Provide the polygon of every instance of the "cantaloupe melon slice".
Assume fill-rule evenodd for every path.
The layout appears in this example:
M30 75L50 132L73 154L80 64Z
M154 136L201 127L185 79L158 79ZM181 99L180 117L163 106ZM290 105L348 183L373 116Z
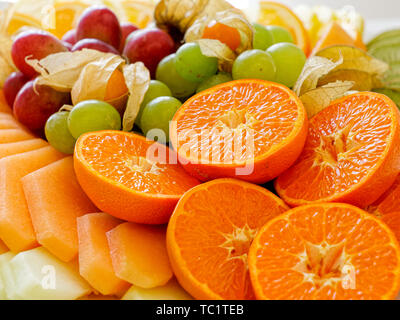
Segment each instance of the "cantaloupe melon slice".
M0 112L10 113L10 114L12 113L12 109L9 107L4 95L3 90L0 90Z
M0 144L5 143L9 143L27 140L35 138L33 135L21 129L3 129L5 130L0 130Z
M33 228L24 193L21 181L22 177L36 170L60 159L65 156L50 146L47 146L42 148L35 150L6 157L0 160L0 237L11 251L18 252L30 249L38 245Z
M357 46L356 42L337 22L333 22L327 26L321 38L317 43L313 50L311 55L313 55L319 51L330 46L337 45L344 45Z
M174 277L166 285L148 289L138 287L133 285L125 294L122 298L122 300L191 300L193 299L178 283Z
M17 254L10 262L11 267L14 275L15 291L21 299L28 300L73 300L89 294L92 290L88 283L83 279L75 269L73 265L61 261L55 257L42 247L40 247Z
M0 240L0 254L2 254L9 251L8 247L6 246L2 240Z
M151 288L164 285L171 279L173 275L168 256L165 242L166 234L165 227L141 225L127 222L120 225L107 233L113 267L116 274L119 278L123 279L132 284L144 288Z
M21 179L23 186L25 195L36 236L38 242L58 258L64 261L70 261L78 256L78 244L77 225L76 218L85 214L90 213L98 212L98 210L89 199L83 191L77 181L74 170L72 157L67 157L29 174Z
M129 288L129 284L116 276L113 269L108 245L106 236L106 232L123 222L105 213L94 213L85 215L77 219L79 244L79 263L80 273L83 278L87 280L92 287L104 295L121 295Z
M1 119L0 117L0 129L18 129L19 127L15 120L11 119Z
M49 145L45 140L39 139L29 139L31 140L27 140L16 142L0 144L0 159L11 155L22 153L38 149Z
M11 252L6 252L8 253L1 254L0 257L0 278L1 278L5 294L7 300L18 300L22 298L18 296L18 295L15 290L15 279L13 271L10 265L10 261L15 257L15 254Z

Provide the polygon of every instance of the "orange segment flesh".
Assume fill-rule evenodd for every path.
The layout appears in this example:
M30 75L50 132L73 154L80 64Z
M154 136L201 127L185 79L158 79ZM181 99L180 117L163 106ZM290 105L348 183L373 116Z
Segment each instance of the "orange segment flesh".
M126 94L127 94L128 90L127 85L126 87L125 79L122 72L117 69L111 74L111 76L107 84L106 91L104 99L105 101L109 101L120 97Z
M313 201L326 202L344 202L364 207L374 202L395 181L400 165L400 116L395 104L386 96L379 94L365 92L351 95L338 100L315 116L310 121L309 134L302 154L294 165L277 179L276 188L280 196L293 207Z
M167 233L167 246L170 259L176 277L184 289L197 299L253 299L254 295L250 282L247 263L247 256L249 247L258 230L269 220L283 213L288 209L283 201L264 188L242 181L231 179L217 179L198 186L187 192L179 202L169 223Z
M394 212L400 212L400 175L398 175L395 181L392 185L379 199L369 206L366 207L365 210L379 217L385 216L387 214Z
M382 221L386 223L391 230L392 230L396 237L399 242L400 240L400 211L396 211L398 212L394 212L388 213L382 216Z
M111 255L112 264L115 272L118 277L134 285L144 288L152 288L165 285L173 276L167 253L165 241L165 227L139 225L134 223L127 222L122 224L107 232L107 237Z
M0 159L11 155L22 153L35 150L49 145L48 144L47 142L41 139L29 139L31 140L27 140L16 142L0 144Z
M293 209L270 221L261 229L250 248L249 259L249 267L253 286L258 299L302 299L306 300L357 299L391 299L395 298L400 287L400 248L394 235L384 223L362 210L347 204L326 204L309 205Z
M2 240L0 240L0 254L2 254L9 251L8 247L6 246Z
M18 252L30 249L38 245L37 243L25 197L20 179L24 176L65 156L49 146L39 149L6 157L0 160L0 189L2 190L0 200L0 237L12 251Z
M107 295L121 294L129 288L129 284L117 277L113 269L108 245L107 241L106 232L114 228L123 222L105 213L93 213L79 217L77 220L79 240L79 268L81 276L88 281L91 286L102 294Z
M291 90L281 85L261 80L237 80L220 85L204 91L196 95L184 103L174 116L170 132L171 142L186 170L199 179L206 180L223 177L235 177L253 182L262 183L273 179L292 164L300 153L306 137L307 121L303 105ZM251 173L239 176L236 169L246 165L254 164L254 169Z
M78 239L76 222L76 218L87 213L97 212L98 210L86 196L79 185L76 179L73 167L73 161L72 157L67 157L33 172L22 178L23 187L33 225L38 242L58 258L64 261L70 261L78 256Z
M312 55L315 54L321 50L330 46L337 45L348 45L360 47L360 49L365 49L365 45L363 48L360 43L360 39L356 44L356 40L351 37L337 22L333 22L328 26L327 26L326 30L319 41L317 43L312 52Z
M84 190L97 207L103 211L122 219L140 223L160 224L167 222L170 215L176 203L185 191L198 184L197 180L191 177L177 164L170 164L174 159L174 153L164 146L153 141L148 141L143 137L135 134L118 131L101 131L82 135L75 146L75 169L78 180Z
M260 14L258 22L265 25L274 25L283 27L289 30L294 38L295 42L305 53L307 55L309 54L311 45L308 33L301 21L293 11L287 7L281 4L276 2L266 1L260 1Z

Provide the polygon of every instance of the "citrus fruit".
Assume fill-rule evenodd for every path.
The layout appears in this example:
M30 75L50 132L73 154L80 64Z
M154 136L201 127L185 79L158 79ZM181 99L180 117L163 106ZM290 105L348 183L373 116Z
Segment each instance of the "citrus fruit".
M382 216L382 221L392 230L396 237L399 242L400 240L400 212L392 212Z
M84 10L89 6L87 3L80 1L57 1L54 3L55 13L55 28L50 30L52 33L60 39L66 33L72 29L76 26L77 21Z
M107 130L84 134L79 138L75 146L74 161L75 171L79 182L83 189L96 206L101 210L121 219L139 223L158 224L166 223L181 195L189 189L198 184L197 180L191 177L177 164L169 164L174 160L174 152L162 145L153 141L149 141L140 135L119 131Z
M259 231L250 248L249 255L249 267L253 288L258 299L332 300L389 299L395 298L400 288L400 249L395 236L389 228L377 218L358 208L345 204L324 203L304 206L293 209L271 220Z
M300 154L306 138L307 126L307 119L304 107L296 95L289 89L282 85L262 80L246 79L224 83L201 92L186 101L175 115L170 127L170 140L179 157L180 161L188 172L200 180L206 180L225 177L234 177L252 182L261 183L271 180L290 167Z
M387 214L394 212L398 212L400 209L400 175L398 175L395 181L389 189L385 193L381 195L379 199L372 204L366 207L365 210L379 217L383 217Z
M154 10L155 6L155 1L143 0L122 0L120 3L126 19L130 22L136 25L140 28L145 28L153 19ZM110 2L115 3L115 1L107 1Z
M370 92L362 92L347 96L336 101L313 117L310 121L308 137L302 154L294 165L276 180L276 189L280 196L291 206L297 206L315 201L324 202L344 202L364 207L374 202L389 188L394 181L398 173L400 165L400 116L396 106L390 99L383 95Z
M186 193L178 203L168 225L167 232L167 248L173 270L179 282L186 291L197 299L253 299L254 295L250 282L247 263L247 256L249 247L258 230L269 220L285 212L288 208L281 199L262 187L238 180L232 179L218 179L197 186Z
M260 1L260 12L258 20L259 23L265 25L275 25L283 27L287 29L291 32L296 44L303 50L306 55L308 55L310 51L310 42L308 34L302 22L292 10L285 6L279 3L268 1Z
M9 35L13 35L15 33L21 28L26 26L27 27L42 28L42 25L40 21L29 15L17 12L15 12L9 22L7 27L7 31Z

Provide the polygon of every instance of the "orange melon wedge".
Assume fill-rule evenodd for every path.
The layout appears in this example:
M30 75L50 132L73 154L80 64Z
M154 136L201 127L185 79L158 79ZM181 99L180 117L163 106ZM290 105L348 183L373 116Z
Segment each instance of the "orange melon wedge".
M97 209L82 190L76 179L73 167L73 160L71 156L60 160L29 174L21 179L30 214L37 239L37 241L59 259L68 262L78 256L78 239L76 218L88 213L97 212Z
M36 239L21 182L22 177L38 169L62 158L65 156L50 146L39 149L6 157L0 160L0 190L2 190L0 197L0 237L12 251L18 252L30 249L38 245Z
M173 275L168 256L166 246L166 234L165 227L141 225L127 222L118 226L111 231L107 232L107 236L110 249L113 268L117 276L136 286L144 288L152 288L164 285L171 279Z
M121 295L129 288L129 284L117 277L113 269L108 245L107 241L106 232L114 228L123 222L105 213L92 213L77 218L79 245L79 268L81 276L96 290L105 295Z
M35 138L33 135L21 129L3 129L5 130L0 130L0 144L4 143L8 143L22 141L31 139Z
M9 113L7 114L12 114L12 109L9 107L7 102L5 98L3 90L0 90L0 112Z
M31 140L27 140L16 142L1 144L0 145L0 159L11 155L22 153L35 150L44 147L48 146L47 142L41 139L29 139Z

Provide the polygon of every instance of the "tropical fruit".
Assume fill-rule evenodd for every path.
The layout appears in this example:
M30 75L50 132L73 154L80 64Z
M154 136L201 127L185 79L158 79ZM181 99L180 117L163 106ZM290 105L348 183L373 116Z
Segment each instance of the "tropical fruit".
M333 22L327 26L323 34L320 39L317 43L315 47L313 48L312 55L316 54L317 52L330 46L337 45L347 45L354 46L358 47L363 50L367 50L365 46L361 41L361 44L356 42L356 40L349 35L338 23Z
M303 23L293 11L287 7L281 4L276 2L266 1L262 0L260 3L260 11L258 21L260 24L267 25L274 25L283 27L289 30L293 37L296 44L303 50L306 55L308 55L310 51L310 40L307 31L304 27Z
M79 182L83 189L96 206L101 210L121 219L139 223L160 224L167 222L178 200L185 191L198 184L197 180L191 177L177 164L170 164L170 162L176 163L176 156L174 152L165 146L135 134L119 131L100 131L85 134L80 137L75 146L74 161L75 171Z
M44 147L48 146L47 142L41 139L28 139L30 140L25 140L17 142L15 142L0 144L0 159L4 158L5 157L17 154L35 150Z
M63 261L70 261L77 257L78 253L78 239L76 218L87 213L97 212L98 210L83 192L76 179L73 167L73 161L72 157L66 157L29 174L21 179L28 208L36 236L38 242L59 259Z
M170 138L173 148L177 151L180 162L189 173L200 180L208 180L225 177L234 177L256 183L263 183L273 179L291 166L301 152L306 138L307 130L307 119L304 106L295 94L285 86L261 80L249 79L244 79L221 84L201 92L187 100L174 116L170 129Z
M10 250L8 248L4 243L4 242L0 240L0 254L2 254Z
M193 298L187 293L183 289L176 280L174 277L166 285L148 289L142 288L136 286L132 286L125 294L122 298L122 300L192 300Z
M182 287L196 299L253 299L254 295L249 278L247 261L248 249L258 230L271 219L285 212L288 208L281 199L262 187L238 180L230 179L218 179L200 185L187 192L180 200L169 222L167 232L167 248L174 273Z
M123 222L105 213L91 213L78 218L79 254L79 268L81 276L87 280L95 290L104 295L118 295L122 294L129 288L129 284L123 280L117 277L113 269L110 254L109 247L107 241L106 232L117 226Z
M165 228L160 226L149 226L126 222L107 232L107 237L111 255L112 264L115 272L118 277L136 286L144 288L152 288L165 285L173 276L168 257L165 241Z
M398 212L400 209L400 175L398 175L395 181L392 185L386 192L382 194L380 198L370 205L365 208L365 210L379 217L382 217L389 213Z
M23 130L18 128L19 129L8 129L0 130L0 144L9 143L27 140L35 138L33 135Z
M17 300L21 299L15 291L15 280L14 275L12 269L10 265L10 261L15 257L15 254L11 252L7 252L0 255L0 277L3 287L5 298L4 300Z
M259 231L250 248L249 255L249 267L253 288L258 299L347 300L394 299L400 288L400 250L398 242L390 229L377 218L358 208L345 204L325 203L323 204L313 204L293 209L271 220Z
M60 261L42 247L39 247L34 249L22 252L13 257L9 263L11 269L14 277L14 290L20 299L27 300L73 300L86 295L92 292L92 288L78 274L73 265Z
M360 92L337 100L313 117L310 121L308 137L302 154L292 167L277 178L275 185L278 193L286 203L292 206L297 206L313 202L343 202L352 204L363 208L377 200L393 183L397 177L400 166L400 117L397 107L390 99L383 95L370 92Z
M20 179L24 176L36 170L62 158L63 155L51 147L47 146L42 148L35 150L6 157L0 160L0 187L2 191L0 198L0 237L9 248L14 252L18 252L30 249L38 245L37 243L25 197Z

